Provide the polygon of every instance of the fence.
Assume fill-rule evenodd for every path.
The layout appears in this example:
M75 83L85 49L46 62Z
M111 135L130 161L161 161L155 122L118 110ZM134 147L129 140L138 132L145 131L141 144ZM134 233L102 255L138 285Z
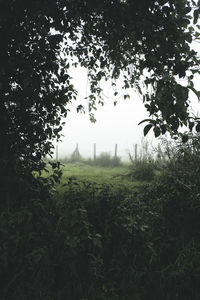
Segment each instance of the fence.
M127 160L131 157L132 160L136 160L153 159L162 159L164 156L164 152L161 148L160 144L157 145L155 149L152 146L148 141L143 141L139 144L137 143L133 145L131 149L127 150ZM79 144L76 144L75 150L69 155L65 155L65 157L68 157L79 160L82 156L80 151L79 150ZM92 156L94 161L96 160L98 156L98 147L97 143L92 144L91 146L93 154ZM119 148L117 143L113 147L113 153L112 157L116 157L115 158L119 157L121 158L122 157L118 155L118 150ZM55 159L58 160L62 158L63 158L63 154L62 157L59 152L59 147L60 146L56 145L55 150ZM102 153L101 151L99 154L101 155ZM111 153L109 152L103 152L105 153Z

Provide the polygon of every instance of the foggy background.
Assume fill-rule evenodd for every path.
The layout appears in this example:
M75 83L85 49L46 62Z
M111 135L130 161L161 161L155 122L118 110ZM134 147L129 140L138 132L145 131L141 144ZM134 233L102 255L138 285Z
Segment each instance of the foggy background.
M93 151L94 143L96 143L97 156L102 152L106 152L114 155L115 144L118 144L118 155L124 160L128 160L128 152L133 153L135 144L141 144L142 140L147 140L152 144L157 144L157 139L155 139L152 133L149 133L147 138L144 139L143 134L144 123L138 126L139 121L149 117L139 96L133 91L129 91L130 99L123 99L123 92L119 93L118 102L114 107L114 99L110 83L104 84L103 88L104 88L103 96L104 100L104 106L100 105L97 105L97 110L93 112L97 122L93 123L89 120L88 104L85 98L89 92L87 76L87 70L82 68L71 69L71 75L73 78L73 83L78 92L77 100L68 105L69 113L65 120L66 124L63 129L62 133L63 135L62 142L53 144L58 146L58 154L59 158L72 155L77 143L81 156L86 158L93 157ZM81 103L85 109L85 113L77 113L76 108Z
M152 129L144 139L143 130L145 123L138 125L138 123L149 116L140 97L136 92L129 90L130 99L123 99L123 95L124 91L120 91L121 96L116 106L114 106L114 100L112 88L110 83L102 83L103 90L104 106L97 105L97 110L93 112L95 116L96 122L92 123L89 118L88 108L88 104L85 98L89 92L89 86L87 76L87 70L79 67L77 68L72 68L70 73L74 85L78 92L77 100L67 106L70 111L67 117L64 121L66 122L62 132L62 142L54 143L54 145L58 147L58 157L61 158L68 157L74 152L77 143L82 157L86 158L93 157L93 153L94 143L96 143L96 148L97 156L102 152L106 152L114 155L115 144L119 145L117 155L123 160L128 160L128 153L134 153L134 145L138 143L138 153L142 150L142 143L148 141L149 147L149 151L153 151L150 149L155 149L159 142L159 138L155 138ZM191 91L190 95L191 103L191 109L193 113L198 114L199 108L199 104L196 96ZM81 113L77 113L76 107L81 104L85 107L85 114ZM194 81L198 90L199 80L198 78ZM184 84L184 82L179 83Z

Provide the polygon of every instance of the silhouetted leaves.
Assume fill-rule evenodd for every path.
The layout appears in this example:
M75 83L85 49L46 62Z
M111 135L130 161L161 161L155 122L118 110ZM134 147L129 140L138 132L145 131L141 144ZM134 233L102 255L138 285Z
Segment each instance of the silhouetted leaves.
M194 24L196 24L198 20L199 16L199 9L195 9L197 10L194 10L194 21L193 19Z
M136 1L136 5L131 1L117 1L114 6L111 0L97 4L90 1L52 1L48 6L44 0L40 3L32 1L28 4L23 0L19 6L16 2L9 2L3 1L0 14L0 35L1 43L0 66L0 87L2 100L0 114L4 123L1 127L4 133L1 138L3 144L2 155L7 155L8 149L12 149L13 153L30 159L42 157L51 151L49 140L60 138L61 118L67 116L67 104L76 99L77 93L71 82L70 73L70 66L79 64L87 67L90 87L89 106L91 121L95 120L92 110L96 108L96 101L98 101L102 91L98 82L102 79L112 78L114 86L117 78L123 73L123 88L127 89L134 86L144 95L144 103L150 115L156 122L168 124L167 130L177 131L182 121L187 123L188 116L187 111L188 89L179 85L175 76L184 77L189 68L193 74L198 73L198 61L195 51L190 49L190 45L197 32L190 23L191 2L187 0L173 2L160 0L156 1ZM195 2L194 23L198 21L199 3ZM147 90L143 89L140 84L141 78L145 83ZM195 92L192 81L190 76L190 86ZM128 93L124 93L124 98L128 98ZM158 136L158 128L154 134ZM41 154L35 156L36 151ZM115 87L115 96L117 92Z
M200 122L198 122L196 126L196 131L199 132L200 132Z
M183 134L182 137L182 142L185 143L187 142L189 138L187 134Z
M144 129L144 136L146 136L151 128L152 128L153 124L149 124L145 126Z
M155 126L153 130L154 132L155 137L158 137L161 133L160 128L156 126Z

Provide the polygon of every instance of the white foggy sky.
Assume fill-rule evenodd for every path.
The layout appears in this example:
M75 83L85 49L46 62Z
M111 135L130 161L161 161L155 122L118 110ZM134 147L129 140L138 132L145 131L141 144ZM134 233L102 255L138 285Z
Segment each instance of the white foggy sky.
M143 137L143 129L144 125L137 125L142 120L148 117L148 115L142 101L136 93L130 91L130 99L124 100L122 96L115 107L109 91L112 89L109 84L105 86L104 93L107 97L104 97L105 106L98 105L97 111L94 112L96 123L90 123L88 112L87 101L84 99L87 95L87 71L78 67L76 70L72 70L73 81L75 86L78 91L78 95L77 99L73 104L75 107L82 103L85 108L85 114L76 112L76 108L71 105L67 106L71 111L66 119L66 124L62 133L64 136L61 143L58 144L59 153L59 157L61 157L72 154L72 153L77 143L79 146L80 154L85 157L93 157L93 144L96 143L97 155L104 152L114 153L115 144L118 144L118 155L124 159L128 157L127 153L129 151L133 152L133 147L135 143L140 144ZM148 140L154 140L153 134L148 134Z

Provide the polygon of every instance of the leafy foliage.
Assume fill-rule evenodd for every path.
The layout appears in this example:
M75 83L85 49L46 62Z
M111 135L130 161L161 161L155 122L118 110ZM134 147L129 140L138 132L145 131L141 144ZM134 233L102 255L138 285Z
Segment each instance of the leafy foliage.
M191 136L187 144L180 144L171 150L171 158L166 169L163 174L157 182L150 186L138 196L144 201L148 201L151 207L155 208L159 216L159 221L154 229L154 236L157 240L153 247L157 257L152 266L153 277L156 281L156 274L158 274L159 280L159 284L155 284L153 289L148 291L148 297L151 298L156 295L161 299L193 299L198 298L200 292L198 287L199 273L199 218L200 214L199 205L199 189L200 179L199 166L200 152L199 135Z
M154 179L155 175L155 169L156 171L155 163L153 160L149 159L142 159L140 160L132 161L130 167L129 166L129 171L127 175L129 177L133 180L144 181L151 181Z
M148 256L151 256L151 251L145 250L146 234L148 230L145 224L145 219L144 204L141 202L133 201L133 197L128 196L126 189L115 190L109 186L96 185L87 181L79 182L70 178L66 185L66 193L58 207L64 216L61 220L61 227L63 231L64 244L60 253L60 259L68 264L66 257L70 254L70 265L65 267L61 276L61 285L59 290L63 293L61 297L69 296L73 299L102 299L113 298L130 299L134 293L138 298L140 292L139 287L142 283L142 273L139 269L144 267L148 260ZM133 218L133 211L138 212L140 211L144 218L138 215ZM144 250L143 254L140 252Z
M52 196L51 181L55 178L45 179L41 177L36 178L27 171L23 178L19 176L14 189L13 183L7 203L2 197L0 207L0 238L1 242L0 251L0 274L1 278L0 287L0 299L21 299L47 297L46 293L50 293L50 285L48 291L44 289L52 280L52 275L54 271L53 254L53 249L55 249L55 242L54 229L56 218L55 201L52 200Z
M194 24L197 20L199 9L198 2L185 0L181 1L119 1L114 2L110 1L100 3L96 1L51 1L50 5L44 0L40 2L32 0L28 2L21 0L20 4L16 1L2 1L0 17L0 28L1 50L0 61L1 69L0 74L1 112L1 140L2 144L0 157L5 157L5 161L13 153L25 160L31 158L32 164L38 161L46 154L51 152L51 139L60 137L60 132L62 128L61 118L67 116L68 110L66 104L76 98L76 91L70 80L70 66L79 64L89 69L91 94L89 95L90 109L95 108L96 102L101 93L99 82L102 78L113 80L113 87L121 72L124 74L124 88L135 87L141 92L140 78L148 89L144 97L145 105L151 116L155 117L154 131L156 136L168 130L176 133L179 126L185 123L190 124L191 120L188 113L188 89L194 89L193 80L193 74L198 73L198 62L196 54L190 47L193 38L198 38L198 32L192 28L190 16L192 5L196 7L194 14ZM186 71L190 73L187 87L178 84L177 78L186 77ZM150 85L153 93L148 93Z
M199 207L200 183L199 166L200 152L199 135L190 138L187 144L181 144L171 151L171 159L162 174L151 183L135 190L126 187L100 184L84 180L79 181L71 177L65 181L65 193L62 199L55 201L50 193L48 178L39 177L36 181L35 177L20 179L16 185L18 198L14 197L10 206L1 203L0 226L1 243L0 248L1 268L0 297L5 300L10 299L67 299L133 299L133 295L137 300L160 299L166 300L171 299L199 299L199 252L200 242L199 229L200 211Z

